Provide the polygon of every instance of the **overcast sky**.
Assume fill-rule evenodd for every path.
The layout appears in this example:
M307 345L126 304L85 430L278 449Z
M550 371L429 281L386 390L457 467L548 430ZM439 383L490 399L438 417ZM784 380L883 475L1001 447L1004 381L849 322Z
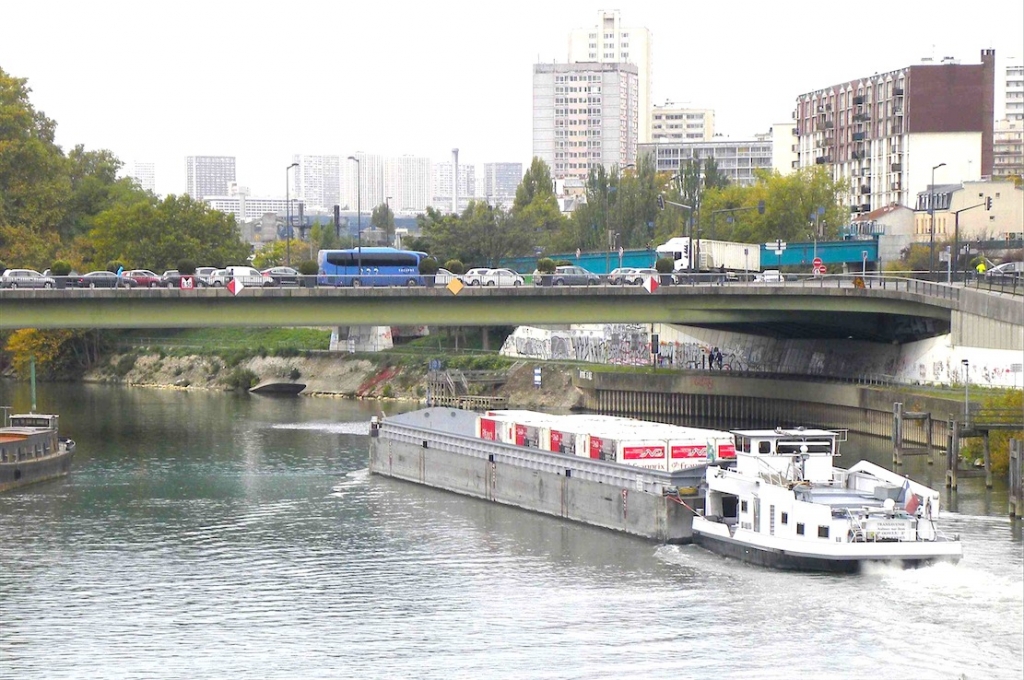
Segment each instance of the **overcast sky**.
M653 34L652 102L676 101L716 110L716 132L744 138L790 118L797 95L847 80L916 63L926 55L977 64L982 48L996 48L999 67L1007 56L1024 53L1024 4L1019 0L930 1L880 0L834 3L827 0L594 2L572 0L500 2L399 1L343 2L292 0L276 3L169 0L72 2L0 0L0 69L29 80L34 105L58 122L58 142L66 149L76 144L110 149L130 167L133 160L155 161L158 193L182 192L186 155L235 155L238 179L258 196L284 195L285 168L293 153L348 155L355 152L426 155L435 162L449 160L451 147L460 147L460 162L520 161L527 165L532 154L531 88L533 63L566 60L569 30L595 24L598 9L619 9L625 27L647 27Z

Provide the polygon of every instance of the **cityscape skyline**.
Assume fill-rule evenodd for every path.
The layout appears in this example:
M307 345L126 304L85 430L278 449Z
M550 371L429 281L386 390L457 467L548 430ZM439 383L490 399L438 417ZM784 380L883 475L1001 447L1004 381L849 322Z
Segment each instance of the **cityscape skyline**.
M567 62L567 42L573 30L592 25L601 6L590 2L524 3L520 12L502 14L498 29L485 9L444 2L402 8L396 21L394 4L363 7L327 7L300 1L273 18L235 4L152 3L114 23L101 20L102 11L72 3L19 4L4 10L12 25L46 28L48 39L61 50L40 50L37 30L11 31L0 46L0 66L12 76L28 79L33 105L57 122L57 142L64 148L109 149L124 162L127 175L135 158L154 164L157 193L184 193L183 158L194 155L235 156L238 180L257 197L282 194L285 171L294 155L338 155L343 159L357 151L389 157L413 155L444 163L453 147L461 148L460 164L518 162L527 168L532 157L531 81L535 64ZM925 57L975 62L980 49L996 49L997 75L1024 44L1024 8L1017 3L979 0L965 13L957 2L936 2L924 13L918 7L868 0L858 8L866 16L886 16L885 26L865 33L857 49L836 49L823 56L817 46L829 43L811 2L793 1L770 5L750 4L728 14L707 6L669 6L651 1L618 6L623 26L648 28L652 39L652 103L671 101L682 107L715 111L715 132L740 140L767 132L773 124L791 121L798 95L845 80L913 65ZM223 35L303 36L314 21L317 26L347 26L342 46L321 59L304 61L301 69L275 49L237 49ZM110 67L110 51L133 55ZM221 75L196 81L193 72ZM292 105L284 93L301 92ZM183 34L194 47L181 49ZM96 44L112 45L110 50L91 49ZM381 30L389 48L380 50Z

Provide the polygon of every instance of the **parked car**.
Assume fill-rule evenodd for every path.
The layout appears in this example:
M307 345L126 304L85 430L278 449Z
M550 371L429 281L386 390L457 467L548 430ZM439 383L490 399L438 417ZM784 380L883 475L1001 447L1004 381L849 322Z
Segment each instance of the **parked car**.
M72 278L69 284L82 288L115 288L119 287L128 288L132 288L138 285L134 279L123 276L119 276L113 272L102 270L85 273L76 279Z
M462 282L469 286L479 286L483 285L483 279L491 269L488 268L470 268L462 277Z
M522 275L512 270L505 268L495 268L489 270L481 276L482 285L489 286L512 286L516 287L524 284L524 279Z
M230 266L217 271L210 275L210 285L216 287L222 287L226 286L228 281L235 279L240 280L243 285L259 287L275 285L270 277L266 277L258 270L249 266Z
M997 265L985 271L984 278L985 282L998 283L1009 283L1020 282L1024 277L1024 262L1020 261L1012 261Z
M597 285L601 283L601 278L597 275L581 267L574 265L556 266L556 270L552 277L552 284L557 286L562 285Z
M623 283L642 286L646 278L652 277L656 279L660 278L660 273L654 268L636 268Z
M123 272L124 277L133 279L139 287L145 287L153 288L161 286L161 277L152 271L143 269L136 269Z
M202 280L207 284L209 284L209 277L219 268L211 266L204 266L198 267L196 269L195 275Z
M182 281L183 275L177 270L166 270L160 278L160 285L164 287L173 289L182 287ZM191 278L193 287L206 287L208 284L200 277L192 274Z
M455 274L448 270L440 267L435 275L435 284L444 286L449 284L453 280L462 280L461 276Z
M779 269L768 269L757 275L754 280L761 283L784 283L784 278Z
M284 286L297 286L301 284L302 278L300 273L296 269L285 266L278 266L265 269L260 272L265 279L271 280L267 285Z
M43 288L50 289L55 287L55 279L30 269L7 269L0 276L0 288Z
M612 270L608 275L607 280L609 284L614 285L627 284L631 279L631 275L637 269L634 267L620 267Z

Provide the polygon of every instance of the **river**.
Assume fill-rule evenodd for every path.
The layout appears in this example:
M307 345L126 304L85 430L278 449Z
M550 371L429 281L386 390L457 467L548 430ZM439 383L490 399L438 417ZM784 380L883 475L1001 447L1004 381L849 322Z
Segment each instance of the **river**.
M1005 487L986 492L980 479L964 480L943 526L963 537L963 562L905 571L882 567L853 577L767 571L720 558L693 546L666 546L366 473L367 422L379 405L338 399L281 399L212 393L80 385L43 385L39 395L39 410L60 413L64 432L79 442L71 477L0 495L0 678L588 678L1016 678L1024 672L1024 565L1020 526L1007 520ZM850 450L859 446L879 463L889 463L885 442L851 441L843 464L856 462ZM0 402L28 409L28 387L0 383ZM907 467L913 476L941 486L941 470L916 459Z

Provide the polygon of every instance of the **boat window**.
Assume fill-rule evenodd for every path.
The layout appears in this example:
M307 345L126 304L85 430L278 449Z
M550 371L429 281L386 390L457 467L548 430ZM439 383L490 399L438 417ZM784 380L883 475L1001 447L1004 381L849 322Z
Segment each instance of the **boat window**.
M777 447L778 454L791 454L807 452L808 453L828 453L832 451L832 446L830 442L780 442ZM806 446L806 451L803 450Z
M818 530L818 538L829 538L829 526L823 526L819 525Z
M747 513L748 509L748 504L746 500L742 500L744 501L741 501L741 512Z
M758 452L764 454L771 453L771 441L758 441Z
M750 438L743 436L738 436L735 440L737 450L743 452L750 453Z
M782 512L781 515L781 523L785 525L788 524L788 513L786 512Z
M797 523L796 528L796 533L799 535L804 535L805 531L804 530L804 524L802 523Z

